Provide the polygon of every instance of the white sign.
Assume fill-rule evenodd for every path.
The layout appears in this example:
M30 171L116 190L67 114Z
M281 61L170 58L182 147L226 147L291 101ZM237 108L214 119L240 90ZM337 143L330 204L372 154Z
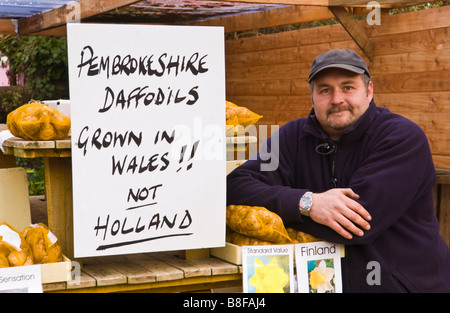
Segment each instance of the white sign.
M74 219L74 248L76 257L121 254L223 246L225 241L225 195L226 185L224 33L222 27L200 27L74 24L67 24L68 36L73 177Z
M295 254L298 285L298 291L301 293L342 293L342 283L341 268L342 246L338 244L321 241L319 242L304 243L295 245Z
M42 293L43 291L41 279L41 265L31 265L29 266L23 266L4 268L0 269L0 293Z

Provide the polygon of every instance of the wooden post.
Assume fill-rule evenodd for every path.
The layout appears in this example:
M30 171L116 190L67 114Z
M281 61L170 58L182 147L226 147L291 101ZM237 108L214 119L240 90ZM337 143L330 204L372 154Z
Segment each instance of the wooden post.
M439 223L440 233L446 242L449 247L450 245L450 184L444 184L440 186L440 192L439 207L437 212Z
M16 167L16 161L14 156L3 154L0 150L0 168L9 168Z
M437 175L437 179L435 187L435 213L438 219L439 223L439 227L440 233L446 242L449 247L450 245L450 170L446 169L438 168L436 170Z
M45 188L47 203L48 221L48 225L51 230L61 242L63 252L68 258L73 260L74 256L73 233L73 217L72 184L72 169L71 158L46 157L44 160Z
M7 155L2 153L0 149L0 168L7 168L16 167L16 161L14 156L12 155ZM0 132L8 129L6 125L7 124L0 124Z
M206 249L201 249L183 250L179 251L178 257L188 260L199 259L206 258L210 258L210 249L208 248L204 248Z

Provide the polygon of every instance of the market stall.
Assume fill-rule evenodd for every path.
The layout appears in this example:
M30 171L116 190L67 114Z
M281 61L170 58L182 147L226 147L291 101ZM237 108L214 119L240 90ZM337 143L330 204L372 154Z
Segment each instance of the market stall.
M71 137L48 140L32 140L15 137L4 140L0 161L0 168L15 167L15 158L43 158L45 170L45 198L49 229L58 238L65 258L75 263L56 271L69 271L70 278L43 283L45 292L124 292L128 291L183 292L242 286L242 263L240 245L225 243L224 175L253 155L265 138L294 117L306 116L310 110L308 85L305 79L314 56L332 47L346 47L359 52L369 64L379 87L379 103L418 122L428 136L438 174L436 189L436 210L443 237L450 243L450 206L448 173L450 153L446 136L450 86L445 71L448 66L448 6L389 16L388 9L406 6L411 1L380 1L382 8L366 7L366 1L353 1L350 9L344 1L324 1L314 4L309 1L261 1L254 3L243 1L195 1L203 4L180 1L170 7L145 1L111 1L106 5L91 1L61 3L38 14L26 14L14 22L1 16L0 33L69 36L71 72L72 129ZM199 145L203 150L216 144L192 136L178 147L177 162L167 159L174 151L172 141L178 138L177 125L200 116L206 122L200 132L213 131L204 126L219 125L227 137L218 143L225 149L221 163L193 162ZM141 237L141 216L130 214L141 204L154 208L162 203L179 208L174 195L184 187L189 187L182 197L189 203L189 210L156 212L146 226L153 223L155 230L163 223L172 230L176 222L182 232L164 232L153 237ZM149 59L144 50L132 50L135 56L111 43L108 32L128 47L132 41L142 42L144 38L157 38L160 43L166 38L174 38L171 42L194 42L195 51L171 46L153 50L157 66L137 70L139 58ZM183 26L173 36L159 33L166 28L141 27L134 25L127 28L110 24L173 24L209 26L224 26L212 34L185 33ZM250 37L239 37L243 31L333 19L335 24ZM175 105L188 107L207 98L205 105L194 112L183 110L155 114L154 125L146 125L142 109L157 105L171 108ZM122 201L115 195L124 195L127 203L134 200L122 215L110 209ZM232 107L245 109L248 120L234 121ZM149 150L156 161L139 165L140 156ZM380 14L381 24L354 17ZM113 139L121 137L128 149L125 154L124 145L118 144L115 150L109 148ZM157 242L161 235L171 239L160 244L126 244L132 242ZM162 79L151 81L146 88L141 73ZM136 109L123 124L124 107ZM203 176L218 183L197 185ZM178 182L159 198L159 193L174 181ZM85 105L92 99L96 107L91 113ZM113 60L120 56L120 71L113 67ZM152 137L151 144L139 148L146 137ZM212 207L212 211L204 221L200 215ZM187 128L192 133L199 131L195 123ZM401 107L406 96L412 107ZM221 47L223 31L229 39ZM149 177L144 172L152 172L152 183L148 185ZM91 29L88 23L105 23ZM107 232L115 241L105 242ZM213 87L201 87L212 81L216 82ZM167 55L178 57L177 61L166 59ZM223 114L225 100L230 111ZM100 171L105 162L107 175ZM144 203L152 194L154 202ZM96 212L86 203L95 203ZM198 200L207 192L207 200ZM304 242L317 240L301 237ZM158 144L164 147L153 151ZM286 243L281 240L270 244ZM82 32L91 34L83 38ZM7 125L0 125L1 132ZM91 93L81 92L89 88Z

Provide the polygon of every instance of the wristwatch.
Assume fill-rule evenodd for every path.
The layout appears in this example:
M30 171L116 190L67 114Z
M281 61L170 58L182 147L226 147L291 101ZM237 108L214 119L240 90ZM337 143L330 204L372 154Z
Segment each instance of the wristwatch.
M313 203L312 196L312 192L305 192L303 196L301 198L299 202L299 209L301 214L305 216L309 216L311 207Z

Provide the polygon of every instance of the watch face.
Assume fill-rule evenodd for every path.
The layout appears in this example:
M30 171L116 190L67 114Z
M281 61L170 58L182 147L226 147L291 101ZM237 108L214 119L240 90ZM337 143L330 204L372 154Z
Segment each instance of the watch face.
M312 200L311 196L307 195L306 195L302 197L300 201L300 205L301 207L306 209L310 208L312 204Z

